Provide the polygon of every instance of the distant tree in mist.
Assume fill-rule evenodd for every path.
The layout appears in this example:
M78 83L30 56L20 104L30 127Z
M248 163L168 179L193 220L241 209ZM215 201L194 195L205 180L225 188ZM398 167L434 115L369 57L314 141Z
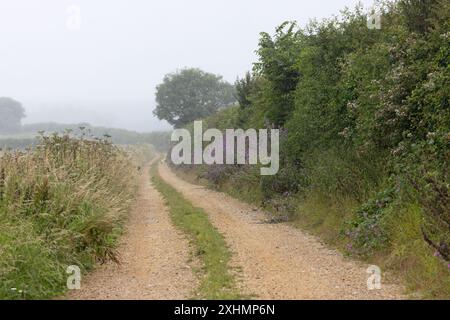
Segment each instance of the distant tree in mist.
M7 134L19 132L21 128L21 119L25 117L25 111L21 103L10 98L4 97L0 97L0 134Z
M164 77L163 82L156 89L156 98L157 106L154 113L160 120L165 120L176 127L180 127L195 120L211 115L221 108L226 107L236 102L234 91L234 86L223 80L222 76L205 72L199 69L192 68L190 69L184 69L177 72L168 74Z

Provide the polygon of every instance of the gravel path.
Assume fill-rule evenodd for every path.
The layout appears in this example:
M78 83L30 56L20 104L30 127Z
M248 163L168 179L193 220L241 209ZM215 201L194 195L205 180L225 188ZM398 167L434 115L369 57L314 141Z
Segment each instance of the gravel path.
M183 299L188 299L193 291L197 286L197 280L187 262L189 257L189 245L183 234L172 226L167 209L162 198L150 183L149 168L144 168L142 172L138 200L129 217L126 234L122 236L121 243L118 249L120 260L120 265L113 262L108 262L84 278L82 278L80 290L73 290L67 295L68 299Z
M286 224L265 224L266 215L253 207L224 194L210 190L200 186L189 183L179 178L163 162L159 167L160 176L179 191L196 206L203 208L208 214L213 225L222 233L233 252L233 265L242 269L240 280L244 293L251 294L260 299L404 299L401 288L395 285L384 283L382 278L382 286L380 290L367 290L367 280L369 276L366 272L368 265L344 258L338 251L327 248L316 238Z

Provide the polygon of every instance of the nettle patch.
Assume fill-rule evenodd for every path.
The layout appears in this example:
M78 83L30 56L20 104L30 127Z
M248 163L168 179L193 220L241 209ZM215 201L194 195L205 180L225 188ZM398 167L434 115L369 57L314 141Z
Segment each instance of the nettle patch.
M347 252L351 254L355 254L364 256L369 254L374 251L381 249L387 245L388 241L388 237L387 230L384 226L384 218L387 210L393 202L394 198L394 188L390 188L380 192L357 209L353 218L345 222L343 232L348 240L346 248Z

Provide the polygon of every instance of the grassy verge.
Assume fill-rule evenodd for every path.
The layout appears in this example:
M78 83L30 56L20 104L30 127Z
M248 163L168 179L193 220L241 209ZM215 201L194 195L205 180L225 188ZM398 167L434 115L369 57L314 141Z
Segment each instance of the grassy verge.
M44 137L37 149L24 152L5 152L0 159L0 299L46 299L61 295L66 291L67 266L77 265L83 273L93 268L96 262L101 262L115 258L115 248L118 237L122 231L122 224L136 191L135 167L128 155L107 141L75 139L67 135L59 136Z
M332 193L324 195L319 192L310 192L305 195L292 194L276 203L277 207L266 203L263 208L274 216L287 217L290 224L317 236L330 246L339 250L348 256L374 264L398 278L402 279L409 293L416 293L425 298L448 298L450 285L449 266L443 262L423 240L421 232L421 226L423 219L423 213L421 208L413 203L408 205L406 201L402 201L387 208L382 227L388 238L388 243L380 248L372 249L364 255L359 255L349 246L347 238L343 233L346 222L353 218L362 203L351 197L338 196ZM177 174L185 180L221 191L248 203L258 206L262 204L259 184L246 176L247 172L241 172L228 176L216 184L205 178L204 168L199 165L177 169ZM364 242L368 246L374 238L377 241L378 237L367 238ZM247 190L254 190L253 195Z
M222 235L213 227L204 211L200 208L196 208L177 191L171 186L162 180L157 171L158 163L155 163L151 169L152 181L159 192L163 195L169 207L173 224L189 235L192 244L195 249L194 253L201 261L203 266L200 285L195 294L195 299L239 299L241 297L235 285L235 280L230 270L229 263L231 254Z

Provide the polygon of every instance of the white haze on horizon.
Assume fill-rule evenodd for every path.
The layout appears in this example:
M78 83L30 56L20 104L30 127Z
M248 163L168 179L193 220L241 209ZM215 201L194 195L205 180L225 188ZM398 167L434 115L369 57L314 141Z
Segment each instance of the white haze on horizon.
M172 128L166 121L161 121L152 115L154 102L151 100L122 100L118 99L109 101L105 100L95 101L74 101L70 102L64 101L33 104L33 102L23 103L26 110L26 118L21 122L25 124L51 122L56 122L64 124L69 124L88 123L95 126L117 128L121 128L141 132L168 130Z
M233 83L236 78L252 68L260 32L264 31L273 34L276 27L285 20L296 20L302 27L314 18L320 19L335 15L346 6L351 8L358 4L357 0L323 0L311 1L289 0L229 0L225 1L201 0L132 0L0 0L0 95L13 98L23 103L27 114L24 123L45 122L77 123L86 122L96 125L119 127L141 131L168 129L169 125L156 119L151 113L155 106L153 93L165 74L184 67L197 67L206 71L223 75L225 80ZM80 30L74 31L67 28L67 8L73 4L81 9ZM363 0L364 7L369 8L373 0Z

